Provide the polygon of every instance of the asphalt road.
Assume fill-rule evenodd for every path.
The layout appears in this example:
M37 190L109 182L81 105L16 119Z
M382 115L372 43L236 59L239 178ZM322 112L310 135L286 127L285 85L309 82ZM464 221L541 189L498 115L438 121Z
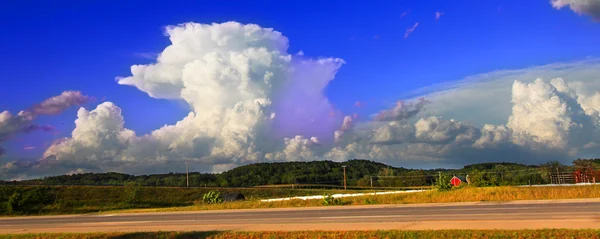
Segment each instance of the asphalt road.
M5 233L109 231L190 230L346 230L391 229L451 229L455 228L472 229L574 228L600 228L600 200L590 200L586 201L532 202L524 204L513 203L507 204L489 203L453 204L429 206L417 205L385 205L350 207L325 207L305 209L299 208L291 209L228 211L221 212L217 211L157 213L112 214L4 218L0 219L0 232Z

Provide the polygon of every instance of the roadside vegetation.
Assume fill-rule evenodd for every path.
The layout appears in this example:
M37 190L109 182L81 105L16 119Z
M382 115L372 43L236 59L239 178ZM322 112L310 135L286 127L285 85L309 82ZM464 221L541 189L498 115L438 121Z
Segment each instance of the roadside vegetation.
M341 190L274 189L188 188L170 188L142 187L136 183L118 187L66 186L61 187L41 186L0 186L0 215L46 215L92 213L113 211L130 212L191 211L200 210L276 208L321 206L354 205L397 204L470 202L528 200L595 198L600 198L600 185L596 185L561 187L556 186L546 187L516 187L512 186L490 187L483 187L461 186L443 190L437 189L423 192L379 195L374 191L365 190L361 191ZM298 199L263 203L260 199L279 197L308 196L324 195L324 199L304 200ZM373 195L355 197L335 198L331 194L358 192L373 193ZM230 194L236 192L241 192L245 198L238 201L224 200L223 195Z
M509 238L531 239L538 238L579 238L596 239L600 238L600 230L581 230L559 229L545 229L543 230L442 230L420 231L313 231L285 232L171 232L147 232L125 233L96 233L74 234L65 233L57 234L34 234L12 235L0 235L0 239L4 238L25 239L40 239L51 238L74 239L99 239L120 238L143 239L191 239L200 238L223 239L260 239L264 238L275 239L281 238L286 239L315 238L323 239L328 238L344 239L367 238L396 238L400 239L417 238L444 239L457 239L480 238L492 239Z
M399 194L373 195L355 197L335 198L331 197L327 194L321 199L302 200L298 199L272 202L250 201L228 202L213 204L201 203L189 206L166 208L154 208L122 210L118 212L150 212L183 211L215 210L230 209L284 208L327 206L369 205L384 204L408 204L431 203L477 202L528 200L576 199L583 198L600 198L600 185L591 185L587 186L559 187L514 187L510 186L496 187L456 187L446 191L433 190L424 192Z
M159 187L145 187L133 182L122 186L0 186L0 215L45 215L91 213L111 210L128 209L178 207L198 205L228 205L232 203L221 203L220 194L239 192L244 195L245 199L242 203L250 204L255 203L260 199L270 198L299 196L322 195L326 193L347 193L358 192L353 190L309 189L253 188L193 188Z

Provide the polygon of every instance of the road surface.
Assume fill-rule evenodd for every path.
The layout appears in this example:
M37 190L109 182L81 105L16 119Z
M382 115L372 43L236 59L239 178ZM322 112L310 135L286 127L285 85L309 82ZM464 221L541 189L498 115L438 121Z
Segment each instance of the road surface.
M502 203L466 203L444 204L390 205L326 207L308 208L239 210L190 212L145 213L78 215L0 218L0 233L78 232L124 232L139 231L238 230L252 231L261 230L371 230L398 229L414 230L429 229L523 229L552 228L591 228L600 229L600 199L588 199L586 200L533 201Z

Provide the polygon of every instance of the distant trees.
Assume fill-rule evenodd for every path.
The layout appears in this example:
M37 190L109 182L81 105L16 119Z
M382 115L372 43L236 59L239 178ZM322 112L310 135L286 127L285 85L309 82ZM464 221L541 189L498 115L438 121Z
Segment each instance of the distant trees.
M464 176L468 175L472 186L524 185L548 183L552 181L551 175L555 174L557 170L562 173L572 172L577 168L591 168L600 169L600 159L577 159L573 161L573 166L564 165L559 162L554 161L539 165L527 165L512 163L486 163L466 165L461 169L410 169L395 167L372 161L356 159L345 162L319 161L307 162L261 163L242 166L219 174L201 173L189 173L190 186L199 187L248 187L264 185L294 184L335 185L343 185L343 174L342 165L347 166L347 185L363 187L395 187L432 186L438 179L438 172L443 172L449 175ZM113 172L106 173L88 173L48 177L41 179L12 182L0 181L0 184L66 185L88 185L121 186L129 182L135 182L143 186L171 186L182 187L186 185L186 175L182 173L174 173L137 176Z

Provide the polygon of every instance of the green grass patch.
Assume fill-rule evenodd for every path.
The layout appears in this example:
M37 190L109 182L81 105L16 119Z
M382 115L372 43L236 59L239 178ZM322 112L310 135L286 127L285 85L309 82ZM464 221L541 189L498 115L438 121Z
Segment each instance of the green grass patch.
M600 238L600 230L581 230L559 229L546 229L542 230L441 230L419 231L400 231L396 230L384 231L310 231L288 232L220 232L216 231L212 232L147 232L125 233L94 233L72 234L63 233L59 234L33 234L11 235L0 235L0 238L23 239L40 239L51 238L74 239L124 239L128 238L137 239L185 239L200 238L223 239L259 239L263 238L276 239L280 238L284 239L317 238L323 239L326 238L346 239L363 238L392 238L407 239L418 238L441 239L484 238L488 239L513 238L527 239L540 238L579 238L596 239Z

